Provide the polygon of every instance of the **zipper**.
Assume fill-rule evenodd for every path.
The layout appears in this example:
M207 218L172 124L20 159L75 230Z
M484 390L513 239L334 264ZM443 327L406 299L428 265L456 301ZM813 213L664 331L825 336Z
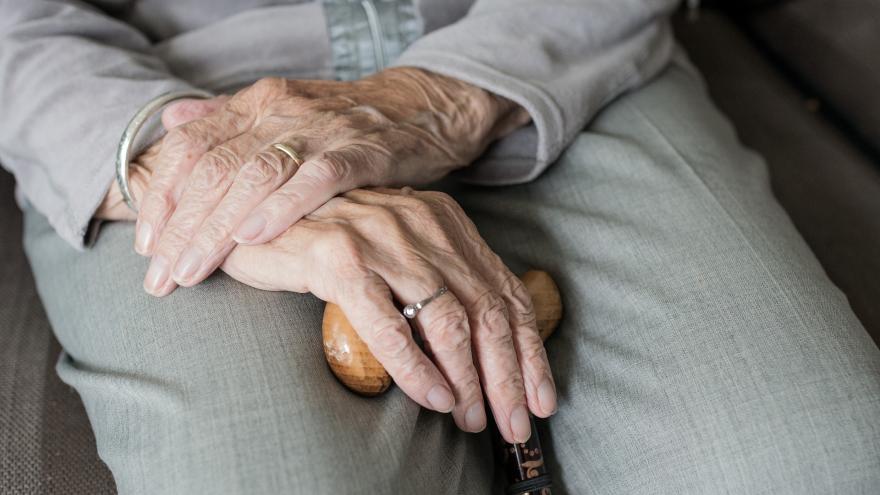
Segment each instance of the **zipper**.
M365 13L368 25L370 29L376 66L376 72L383 70L387 63L387 57L384 44L384 34L379 19L378 12L372 0L362 0L361 5Z

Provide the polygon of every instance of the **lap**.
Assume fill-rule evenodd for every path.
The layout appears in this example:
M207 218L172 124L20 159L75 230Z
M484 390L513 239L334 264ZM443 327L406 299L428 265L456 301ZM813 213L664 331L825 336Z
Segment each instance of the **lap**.
M695 76L672 68L651 84L612 103L540 179L527 185L499 188L444 186L468 211L488 241L516 272L532 267L550 271L562 289L566 312L563 325L548 345L560 393L560 409L549 425L556 472L570 492L810 492L865 488L878 482L877 429L871 425L880 413L879 353L772 196L762 161L739 145L730 128L708 101ZM67 353L58 370L81 393L94 426L100 451L124 489L134 492L338 491L410 492L415 485L435 492L488 491L487 437L461 434L445 416L421 412L397 390L379 399L360 399L343 390L327 371L320 348L321 303L310 296L263 292L247 288L222 275L158 301L143 293L139 285L147 263L131 251L133 229L123 224L105 225L94 248L82 254L70 250L36 213L27 214L27 248L50 320Z
M491 245L518 271L537 266L551 272L560 285L566 313L562 325L547 346L561 395L559 412L549 423L558 474L572 494L585 490L598 493L814 493L874 491L880 484L880 430L872 425L880 415L880 353L853 314L845 297L831 282L772 195L764 162L739 144L730 126L711 104L696 76L674 67L656 81L610 105L536 183L502 189L456 186L453 190Z
M381 397L365 399L348 392L335 380L324 361L321 338L322 302L309 295L258 291L218 273L196 288L180 290L161 300L146 295L140 287L147 261L132 252L133 230L129 224L105 224L92 250L75 252L56 236L44 218L32 211L26 212L26 246L44 304L55 332L65 350L58 367L59 375L80 393L93 426L101 459L108 463L122 493L358 493L368 489L376 493L410 493L427 484L440 493L487 493L491 478L488 437L461 433L447 416L423 411L396 389Z

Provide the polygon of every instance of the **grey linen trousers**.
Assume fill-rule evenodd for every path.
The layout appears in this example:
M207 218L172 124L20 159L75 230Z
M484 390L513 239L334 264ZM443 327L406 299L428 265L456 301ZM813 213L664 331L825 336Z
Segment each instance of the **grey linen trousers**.
M516 272L535 267L550 271L561 287L567 314L548 346L560 393L560 410L550 421L545 442L554 451L550 463L558 483L553 494L682 493L880 493L880 353L771 194L764 162L738 142L731 127L711 104L697 74L673 65L652 83L611 103L543 176L529 184L495 189L448 183L442 186L463 204L489 243ZM199 286L155 300L140 289L147 261L132 252L133 226L122 223L104 225L93 249L79 253L64 242L38 213L27 211L25 244L48 315L64 349L57 371L81 394L97 438L98 449L124 494L332 493L409 494L490 494L493 477L489 436L461 433L447 416L421 410L396 389L381 398L358 398L338 384L325 366L319 333L323 304L310 295L260 292L218 274Z

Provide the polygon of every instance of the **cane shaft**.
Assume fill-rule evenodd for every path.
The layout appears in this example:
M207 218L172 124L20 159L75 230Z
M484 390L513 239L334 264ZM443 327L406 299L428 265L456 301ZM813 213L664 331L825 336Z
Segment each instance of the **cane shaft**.
M530 416L532 435L526 443L512 444L502 443L504 451L502 455L507 472L508 488L506 492L510 495L551 495L551 489L552 481L547 469L544 458L544 451L541 445L536 423L534 416Z

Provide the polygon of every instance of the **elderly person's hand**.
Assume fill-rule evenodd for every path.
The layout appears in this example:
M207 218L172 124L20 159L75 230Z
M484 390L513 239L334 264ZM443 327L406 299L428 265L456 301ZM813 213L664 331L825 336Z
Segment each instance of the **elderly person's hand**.
M220 267L239 281L262 289L307 292L339 305L364 341L406 394L423 406L440 411L452 411L457 424L466 431L479 431L486 425L481 391L485 392L502 435L510 443L522 441L531 434L526 406L538 417L553 415L557 406L555 386L527 291L485 242L457 203L444 193L420 192L408 189L355 190L331 200L268 243L236 246ZM414 320L431 359L415 345L407 322L394 305L394 299L407 303L421 300L445 284L450 290L420 311ZM149 182L164 142L160 140L137 158L130 185L137 195ZM107 220L134 219L114 183L95 217ZM172 292L177 285L170 279L157 289L162 295ZM209 110L219 102L208 101L200 111Z
M522 283L490 249L457 203L445 194L402 189L354 190L331 200L267 244L236 247L222 265L222 269L245 284L265 289L308 292L339 305L365 343L406 394L424 407L443 412L452 411L457 424L466 431L481 431L486 423L481 388L485 392L502 435L509 443L526 441L530 434L528 409L541 418L553 414L557 406L555 386L542 342L537 331L530 297ZM430 359L421 351L412 337L409 325L393 301L408 303L423 299L445 285L450 290L424 307L414 319Z
M361 186L425 184L473 161L491 141L528 121L528 114L510 101L463 82L414 68L393 68L361 80L349 82L264 79L235 95L214 113L171 129L157 157L157 167L141 204L136 232L136 251L153 258L144 283L148 293L163 295L170 279L184 286L194 285L211 273L237 243L256 244L271 240L301 218L338 194ZM285 143L302 155L301 166L271 145Z

